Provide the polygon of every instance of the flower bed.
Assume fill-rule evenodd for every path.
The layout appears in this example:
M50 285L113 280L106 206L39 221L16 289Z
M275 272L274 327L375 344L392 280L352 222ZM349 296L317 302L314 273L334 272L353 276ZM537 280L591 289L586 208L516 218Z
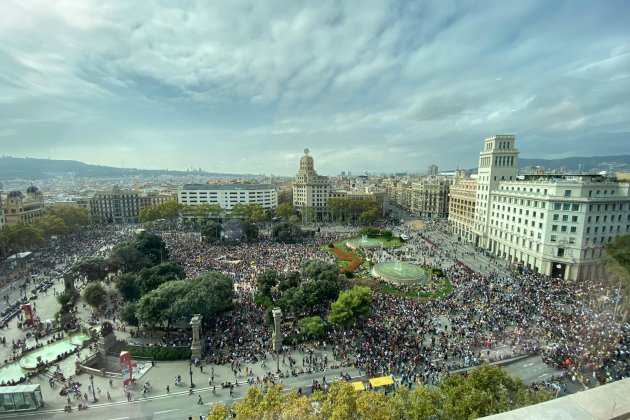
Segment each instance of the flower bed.
M347 251L341 249L336 247L331 247L327 247L328 251L334 254L338 259L349 262L350 263L340 270L341 273L348 271L351 272L355 272L358 267L362 265L364 261L354 253Z

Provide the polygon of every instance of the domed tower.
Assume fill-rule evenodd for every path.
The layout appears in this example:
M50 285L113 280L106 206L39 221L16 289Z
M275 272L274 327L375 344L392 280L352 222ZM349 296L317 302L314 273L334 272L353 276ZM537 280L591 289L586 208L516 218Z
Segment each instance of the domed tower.
M314 168L314 159L309 155L310 151L306 148L303 155L300 159L300 167L295 177L293 185L293 204L304 216L306 211L311 214L312 219L321 220L327 211L327 201L332 187L327 176L319 176ZM304 218L308 220L309 216Z

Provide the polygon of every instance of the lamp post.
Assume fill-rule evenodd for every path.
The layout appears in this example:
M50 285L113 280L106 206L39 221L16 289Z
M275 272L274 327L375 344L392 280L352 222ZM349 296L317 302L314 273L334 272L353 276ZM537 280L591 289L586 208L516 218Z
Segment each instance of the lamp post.
M194 388L195 386L193 382L192 362L192 360L191 359L189 362L189 366L190 384L190 388Z
M92 389L93 397L93 402L96 403L98 401L95 394L95 391L93 379L94 379L93 375L90 375L89 379L90 379Z

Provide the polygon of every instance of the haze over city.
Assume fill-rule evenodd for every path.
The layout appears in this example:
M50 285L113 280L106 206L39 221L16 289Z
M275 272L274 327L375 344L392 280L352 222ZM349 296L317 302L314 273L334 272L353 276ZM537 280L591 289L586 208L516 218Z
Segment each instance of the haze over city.
M0 16L0 144L3 155L78 160L89 163L116 166L181 169L196 167L218 172L294 174L303 148L310 147L320 173L425 169L432 162L444 168L476 167L482 138L495 133L515 133L523 159L620 154L627 151L628 133L630 46L628 42L630 7L625 1L429 2L367 1L319 2L185 2L5 1Z

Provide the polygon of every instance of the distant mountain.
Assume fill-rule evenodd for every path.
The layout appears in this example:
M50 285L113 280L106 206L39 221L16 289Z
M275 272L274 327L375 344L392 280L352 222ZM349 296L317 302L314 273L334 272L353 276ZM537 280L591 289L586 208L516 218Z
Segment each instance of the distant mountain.
M567 171L574 171L581 170L585 172L590 171L611 171L630 171L630 155L619 155L615 156L603 156L581 157L572 157L560 159L529 159L519 158L519 167L524 168L534 166L540 166L547 170L558 170L563 168Z
M27 158L17 158L4 156L0 158L0 180L25 179L30 180L43 179L56 176L98 177L121 177L142 175L148 177L165 175L178 176L201 175L211 177L228 177L232 176L247 177L256 177L256 175L252 175L217 173L211 173L199 170L187 171L152 170L132 168L121 168L87 164L72 160L58 160Z

